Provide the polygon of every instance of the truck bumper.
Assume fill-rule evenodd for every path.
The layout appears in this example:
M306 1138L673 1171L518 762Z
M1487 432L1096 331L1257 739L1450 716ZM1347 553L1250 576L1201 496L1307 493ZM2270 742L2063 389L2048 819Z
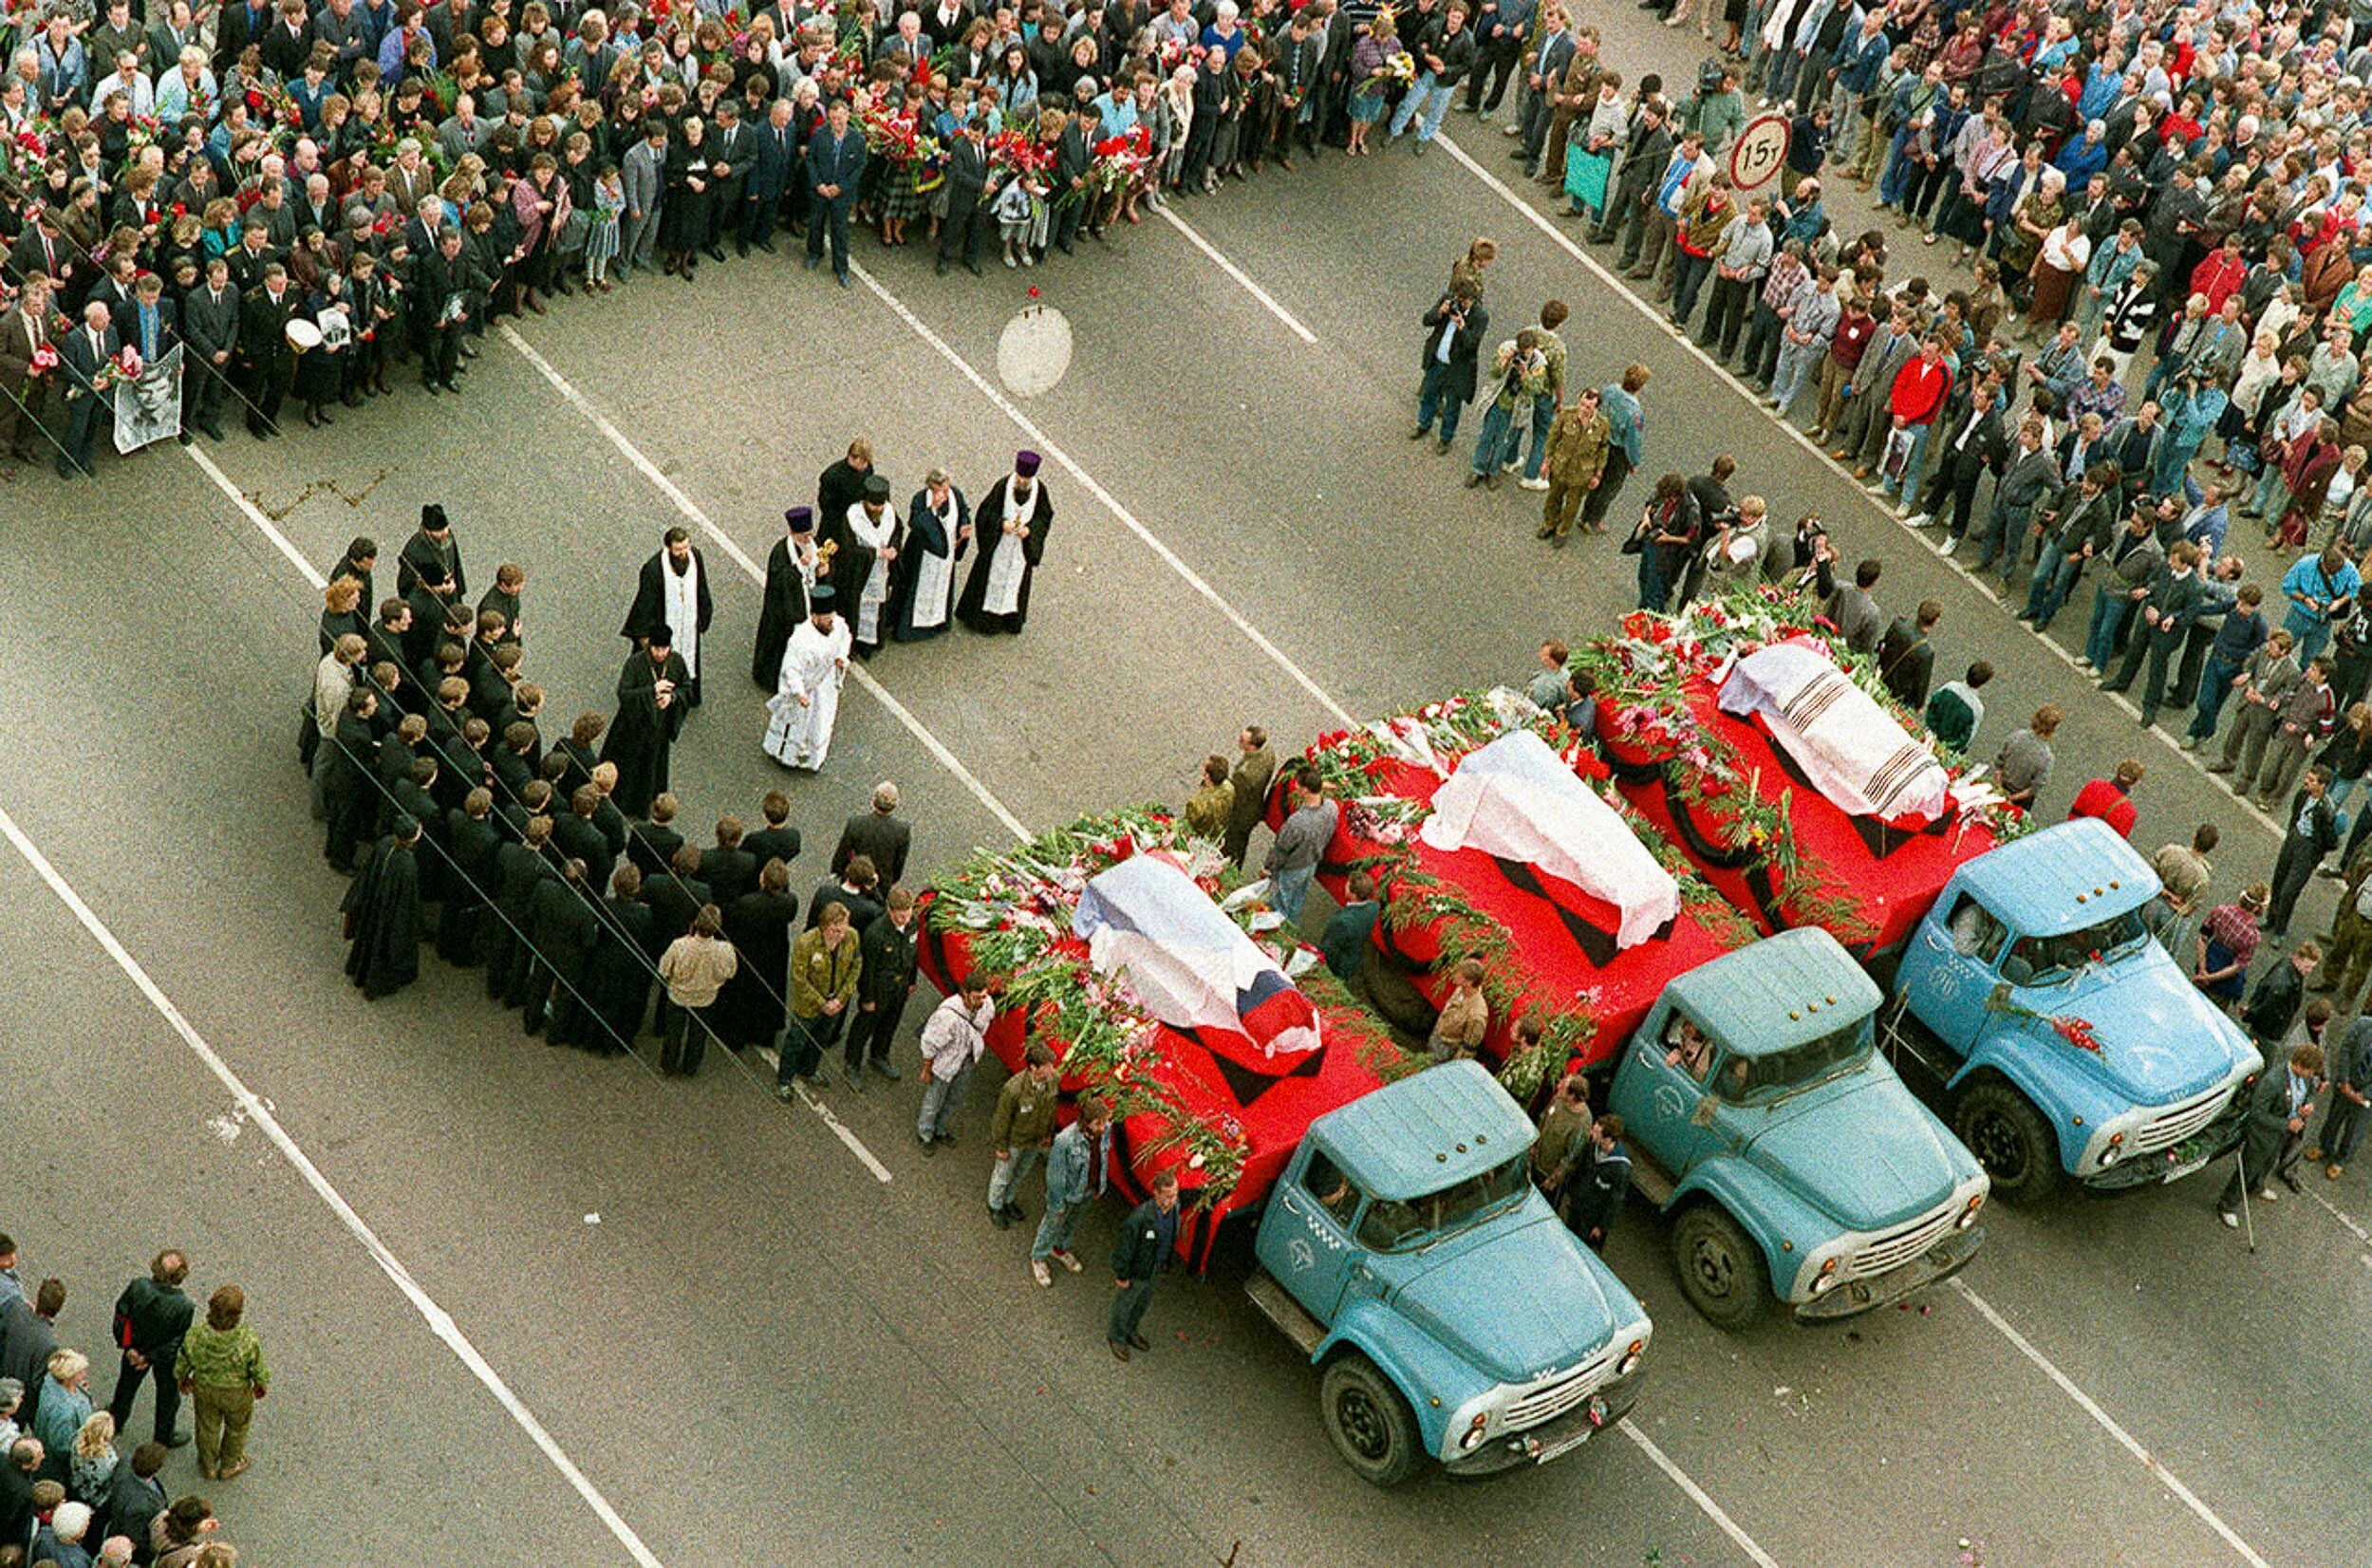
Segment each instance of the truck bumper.
M1799 1321L1806 1323L1833 1322L1893 1304L1929 1285L1947 1279L1960 1271L1975 1254L1985 1235L1983 1226L1952 1232L1921 1255L1885 1274L1870 1279L1856 1279L1795 1306L1794 1313Z
M1541 1426L1491 1440L1474 1452L1444 1463L1445 1472L1461 1479L1486 1476L1524 1466L1544 1464L1580 1447L1621 1419L1636 1402L1643 1386L1643 1369L1635 1369L1629 1377L1613 1380L1582 1405Z
M2101 1193L2121 1192L2168 1184L2194 1174L2215 1159L2236 1148L2246 1134L2247 1094L2235 1092L2231 1104L2215 1120L2189 1138L2155 1154L2123 1162L2081 1179L2087 1189Z

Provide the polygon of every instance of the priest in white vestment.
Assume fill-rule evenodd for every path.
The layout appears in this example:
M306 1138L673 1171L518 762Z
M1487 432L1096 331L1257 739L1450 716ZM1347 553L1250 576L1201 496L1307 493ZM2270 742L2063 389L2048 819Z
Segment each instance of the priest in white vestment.
M830 585L817 585L811 596L811 616L794 630L786 648L775 696L769 700L770 719L763 744L768 756L794 769L809 772L820 770L828 753L851 648L850 630L836 613L837 596Z

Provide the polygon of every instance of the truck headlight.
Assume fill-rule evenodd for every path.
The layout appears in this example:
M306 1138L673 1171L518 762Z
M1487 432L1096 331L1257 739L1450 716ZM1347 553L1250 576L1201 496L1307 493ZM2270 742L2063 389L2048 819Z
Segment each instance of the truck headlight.
M1479 1447L1485 1440L1490 1413L1485 1410L1476 1413L1466 1431L1459 1439L1458 1446L1462 1451L1470 1451Z
M1635 1339L1630 1342L1624 1353L1616 1366L1616 1376L1622 1377L1630 1375L1640 1365L1646 1341L1642 1339Z
M1833 1257L1825 1260L1809 1286L1816 1295L1821 1294L1838 1282L1837 1272L1840 1260Z
M1985 1201L1985 1193L1979 1192L1970 1197L1956 1223L1956 1228L1966 1230L1975 1223Z
M2113 1166L2122 1157L2125 1135L2122 1130L2110 1133L2100 1156L2100 1165L2103 1168Z

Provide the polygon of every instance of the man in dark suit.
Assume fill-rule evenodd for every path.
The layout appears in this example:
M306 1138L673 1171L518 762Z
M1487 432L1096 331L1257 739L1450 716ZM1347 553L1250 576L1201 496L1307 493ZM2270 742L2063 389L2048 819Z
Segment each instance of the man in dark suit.
M28 279L15 306L0 312L0 463L10 457L29 460L31 444L41 437L40 410L47 398L47 379L34 376L31 364L34 351L50 344L49 319L51 292L47 276L36 274Z
M1896 617L1882 637L1878 650L1878 666L1881 680L1889 691L1914 713L1924 711L1933 672L1933 651L1931 635L1941 618L1941 602L1930 598L1918 606L1914 617Z
M19 1427L29 1433L48 1358L57 1347L55 1323L67 1297L64 1284L56 1279L45 1279L34 1289L30 1298L16 1295L0 1313L0 1377L14 1379L24 1388L23 1400L13 1416Z
M243 297L238 345L248 407L246 421L250 434L260 439L279 434L275 420L289 385L294 356L285 331L300 302L280 262L271 262L263 270L260 288Z
M56 290L70 290L76 284L76 252L59 229L55 213L45 205L37 210L32 223L27 225L8 254L7 276L20 284L37 272L47 277Z
M254 0L247 0L246 4L226 6L217 23L214 67L218 76L228 71L248 44L263 45L272 22L271 8Z
M761 870L769 860L779 859L787 866L795 861L802 845L802 837L798 829L788 822L791 808L788 796L780 791L773 791L763 798L760 805L765 826L743 840L742 847L754 856Z
M723 261L722 240L729 234L737 235L756 152L756 133L741 123L738 102L727 97L717 104L713 128L710 177L712 193L710 231L705 248L712 260ZM747 243L737 243L740 253L746 254Z
M2219 1219L2226 1226L2239 1227L2241 1204L2246 1194L2270 1199L2269 1182L2277 1170L2286 1168L2314 1113L2314 1097L2322 1086L2325 1055L2319 1045L2304 1040L2289 1052L2285 1068L2269 1068L2250 1092L2244 1140L2236 1152L2235 1168L2216 1203Z
M1913 528L1942 517L1948 499L1952 507L1948 538L1940 552L1952 555L1968 530L1974 495L1980 480L1989 471L1998 476L2007 459L2008 442L1999 397L1991 383L1975 383L1967 401L1941 427L1941 445L1932 448L1933 464L1918 500L1918 513L1909 520Z
M121 345L104 305L95 301L84 307L84 324L66 335L59 346L61 362L60 374L67 413L67 436L54 466L61 480L90 474L99 426L111 418L114 380L112 360Z
M192 423L218 441L223 438L223 388L230 381L230 358L239 345L239 291L230 285L230 263L215 255L206 262L206 281L182 297L182 340L190 348L180 370L180 420L184 433Z
M2272 940L2283 941L2297 900L2317 868L2339 844L2335 812L2327 797L2329 775L2325 766L2318 762L2306 767L2288 811L2287 826L2271 881L2271 895L2266 928Z
M986 215L982 205L989 166L983 140L986 121L981 116L965 122L949 153L946 170L947 211L936 262L936 272L945 274L951 259L957 259L976 276L980 273L979 258L981 231Z
M768 123L756 132L750 177L743 201L738 238L739 253L745 254L753 245L771 253L775 249L772 238L796 159L797 141L793 123L795 109L788 98L777 98L769 104Z
M108 1409L120 1432L127 1429L141 1381L152 1378L156 1386L155 1440L172 1448L189 1442L189 1434L177 1429L180 1396L174 1365L194 1316L194 1305L181 1288L190 1269L184 1253L167 1248L154 1257L148 1277L130 1280L115 1303L115 1339L121 1353L121 1368Z
M1116 1288L1108 1326L1108 1345L1116 1360L1129 1361L1131 1351L1146 1352L1152 1347L1141 1329L1156 1279L1174 1255L1178 1225L1179 1191L1176 1172L1165 1169L1153 1178L1150 1196L1132 1210L1119 1229L1111 1261Z
M895 783L884 781L874 789L871 811L850 817L845 826L831 862L835 876L845 871L851 860L860 854L869 859L885 886L896 886L902 881L910 844L910 827L894 815L901 796Z
M1445 293L1422 320L1426 328L1417 424L1410 439L1422 439L1432 433L1437 417L1439 421L1439 450L1449 450L1466 405L1474 399L1478 378L1477 355L1490 319L1476 287L1465 285Z
M414 281L414 308L421 335L422 384L432 393L458 391L453 381L458 362L460 340L469 318L466 266L462 259L463 235L458 227L447 226L440 232L435 249L420 258Z
M807 175L811 193L807 267L812 271L820 266L828 233L835 276L843 288L850 288L850 215L868 159L864 137L850 129L849 105L845 99L834 99L824 125L816 131L807 146Z

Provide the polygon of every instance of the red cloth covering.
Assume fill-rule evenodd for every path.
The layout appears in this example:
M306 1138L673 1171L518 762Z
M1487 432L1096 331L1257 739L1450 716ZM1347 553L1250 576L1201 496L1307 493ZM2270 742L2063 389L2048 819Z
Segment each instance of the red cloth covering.
M1749 721L1721 712L1712 686L1700 680L1689 683L1689 717L1694 725L1732 747L1757 798L1773 803L1786 795L1799 867L1830 896L1810 906L1782 895L1777 868L1761 856L1722 853L1728 818L1711 797L1691 808L1667 776L1669 746L1646 747L1616 734L1600 737L1620 789L1638 810L1678 844L1714 887L1766 932L1805 924L1822 925L1858 955L1889 949L1906 938L1958 866L1997 846L1990 828L1955 811L1937 824L1914 818L1893 824L1852 817L1797 777L1759 719Z
M1206 1266L1223 1221L1258 1204L1280 1173L1313 1120L1380 1087L1381 1080L1361 1059L1352 1033L1333 1030L1344 1016L1337 1010L1316 1007L1323 1047L1270 1061L1256 1044L1283 1027L1307 1023L1314 1004L1303 993L1289 990L1268 998L1244 1017L1250 1038L1213 1030L1197 1038L1156 1023L1154 1050L1161 1080L1198 1119L1213 1127L1235 1121L1248 1148L1237 1185L1207 1207L1192 1202L1205 1178L1183 1148L1154 1148L1168 1129L1165 1119L1151 1112L1127 1116L1115 1123L1111 1179L1133 1201L1147 1196L1154 1174L1174 1167L1189 1210L1178 1232L1177 1255L1197 1272ZM923 937L918 948L923 972L943 994L951 994L973 967L967 934L932 929L926 890L918 902ZM988 1046L1011 1073L1020 1072L1030 1041L1041 1038L1061 1055L1063 1042L1023 1013L1001 1005L988 1035ZM1082 1092L1110 1092L1067 1072L1062 1080L1060 1120L1067 1126ZM1354 1020L1368 1034L1382 1030L1362 1017ZM1087 964L1085 943L1078 943L1078 962Z
M1345 812L1317 876L1336 902L1344 901L1353 864L1372 856L1408 854L1413 867L1449 886L1479 911L1505 926L1523 963L1521 974L1505 977L1522 997L1508 1017L1495 1014L1483 1050L1490 1058L1504 1061L1514 1022L1536 1004L1549 1014L1569 1010L1585 992L1599 1028L1572 1067L1589 1067L1610 1058L1641 1022L1670 980L1728 950L1731 943L1690 915L1686 908L1666 931L1597 962L1585 951L1567 918L1604 935L1607 949L1620 922L1617 908L1559 877L1538 872L1541 893L1515 885L1494 857L1476 849L1443 851L1411 834L1404 845L1388 845L1360 837L1351 827L1353 813ZM1392 932L1379 920L1376 929L1377 961L1426 969L1443 955L1438 926ZM1429 801L1441 781L1426 767L1394 762L1376 775L1374 793ZM1449 994L1447 975L1419 972L1410 980L1436 1008ZM1379 877L1379 895L1390 908L1394 885L1389 872Z
M2121 836L2129 840L2139 813L2132 800L2108 778L2095 778L2084 785L2074 799L2069 814L2069 820L2083 817L2096 817L2104 821Z

